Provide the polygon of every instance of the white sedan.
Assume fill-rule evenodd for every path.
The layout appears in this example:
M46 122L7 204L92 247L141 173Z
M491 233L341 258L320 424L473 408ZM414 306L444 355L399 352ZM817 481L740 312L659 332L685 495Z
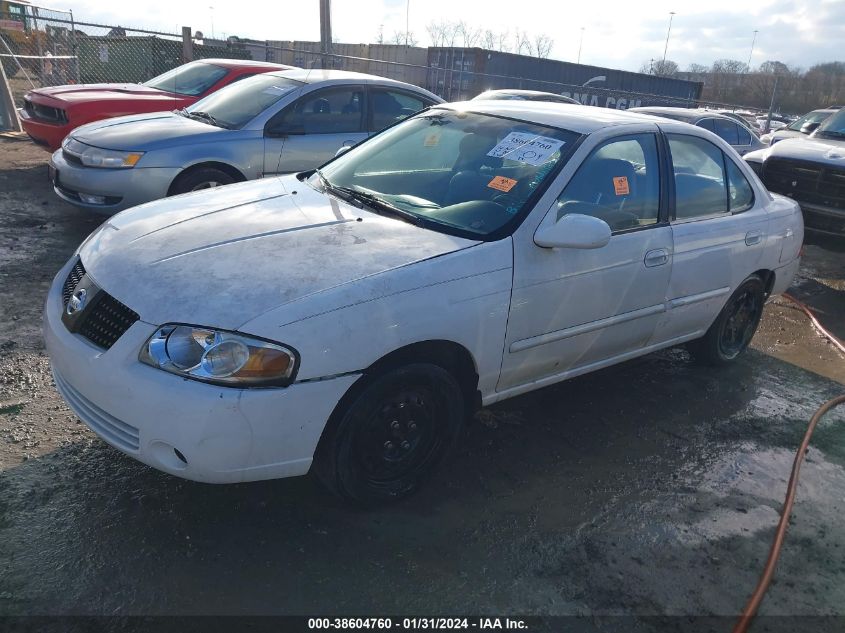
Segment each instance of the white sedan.
M787 288L798 266L804 228L797 203L768 193L751 169L716 135L688 124L606 109L526 101L477 101L434 107L358 145L317 170L161 200L118 213L91 235L58 273L45 304L44 331L58 389L78 416L109 444L155 468L196 481L226 483L304 475L312 468L332 490L358 503L371 504L400 498L413 491L447 452L472 409L663 348L687 343L695 356L714 363L727 363L741 354L755 333L766 298Z

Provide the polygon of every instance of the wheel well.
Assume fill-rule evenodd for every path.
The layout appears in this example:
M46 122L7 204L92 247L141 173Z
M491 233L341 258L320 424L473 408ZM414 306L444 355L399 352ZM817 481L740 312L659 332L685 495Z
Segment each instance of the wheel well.
M481 405L481 396L478 390L478 375L473 357L465 347L452 341L442 340L429 340L408 345L390 352L363 370L362 375L346 392L335 407L322 433L315 452L315 459L325 448L325 439L331 436L331 430L339 423L341 414L367 386L373 377L410 363L430 363L441 367L452 373L457 380L465 398L467 417L471 416Z
M765 269L761 269L752 274L759 276L763 280L764 284L764 293L767 298L770 294L774 285L776 278L774 271L769 270Z
M168 196L173 195L174 188L179 179L190 173L200 169L209 168L218 169L233 178L235 182L242 182L247 179L238 169L228 164L215 161L208 161L202 163L196 164L189 167L178 174L172 181L168 190Z
M463 346L452 341L444 340L429 340L408 345L393 351L366 368L363 373L367 375L377 375L406 364L423 362L437 365L453 374L462 389L469 409L473 410L480 407L480 394L478 390L478 376L475 362L470 352Z

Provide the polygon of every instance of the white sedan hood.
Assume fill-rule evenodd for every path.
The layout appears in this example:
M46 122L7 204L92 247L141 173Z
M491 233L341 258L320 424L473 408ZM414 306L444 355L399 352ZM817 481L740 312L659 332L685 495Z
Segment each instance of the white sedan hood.
M106 291L138 313L143 321L156 325L175 321L233 330L262 313L334 287L474 245L478 242L423 229L399 220L370 213L323 194L291 176L241 184L162 200L130 209L111 218L81 246L79 254L88 274Z

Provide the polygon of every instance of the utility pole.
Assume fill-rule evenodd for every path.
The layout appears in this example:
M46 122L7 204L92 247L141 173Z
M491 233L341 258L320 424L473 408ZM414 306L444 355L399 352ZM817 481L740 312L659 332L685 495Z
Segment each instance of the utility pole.
M746 67L746 72L750 72L750 66L753 53L756 41L756 37L759 30L753 30L753 36L750 53L749 54L748 61Z
M320 27L321 41L322 67L327 69L329 56L331 52L332 43L331 22L331 0L320 0Z
M665 46L664 49L663 62L663 66L660 72L665 72L665 64L668 47L669 36L670 36L673 17L676 13L674 11L670 11L670 17Z
M577 59L577 63L580 64L580 60L583 42L584 33L585 29L584 27L581 27L580 32L580 37L578 53Z
M775 102L779 79L779 75L775 74L775 79L770 106L768 112L764 131L763 132L764 134L770 132L770 124L773 110Z
M213 6L209 6L210 13L211 31L211 39L213 40L215 39L214 22L214 8Z

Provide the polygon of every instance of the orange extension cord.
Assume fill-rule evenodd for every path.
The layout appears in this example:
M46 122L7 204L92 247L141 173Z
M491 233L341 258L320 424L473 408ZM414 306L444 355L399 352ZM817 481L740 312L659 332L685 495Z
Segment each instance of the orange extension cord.
M803 462L812 435L820 419L832 409L845 403L845 394L825 402L813 415L795 458L788 484L784 506L763 572L754 591L733 628L733 633L745 633L751 624L772 580L784 541L795 498L800 468ZM845 344L822 326L811 311L801 302L789 295L783 294L784 298L794 303L808 316L815 327L845 354Z

